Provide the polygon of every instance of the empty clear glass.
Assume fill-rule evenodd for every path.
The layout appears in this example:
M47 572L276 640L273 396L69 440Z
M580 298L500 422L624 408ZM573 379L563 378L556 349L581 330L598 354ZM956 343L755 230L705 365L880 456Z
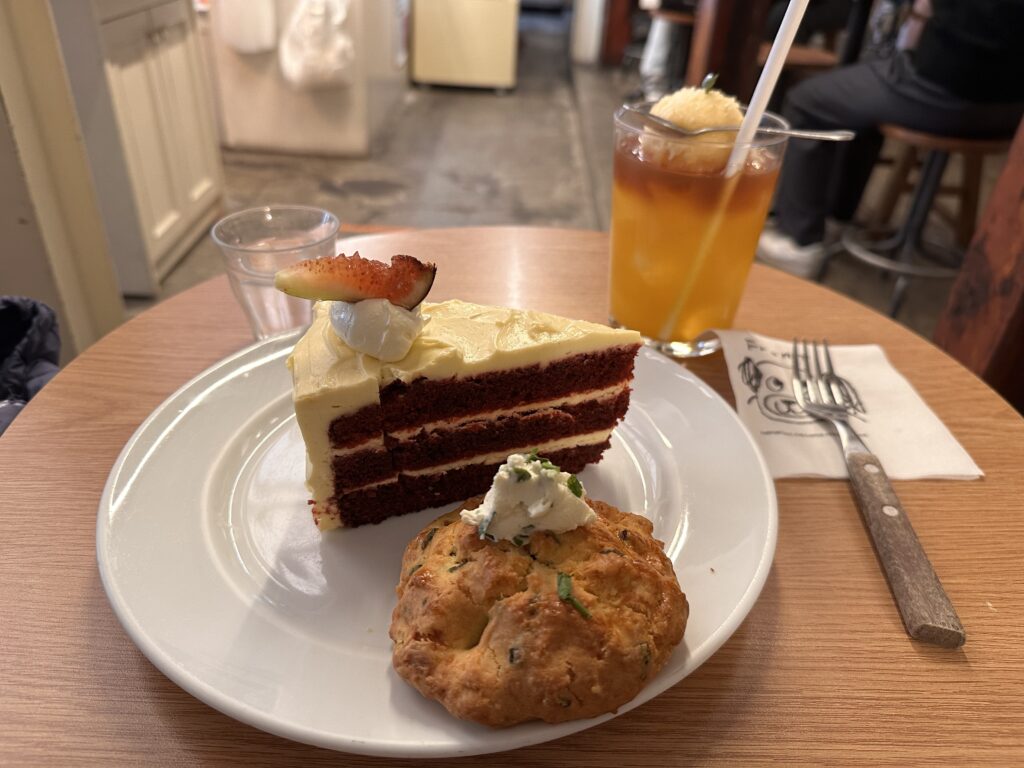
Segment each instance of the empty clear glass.
M314 207L290 205L273 205L244 210L225 217L214 225L210 234L222 251L233 292L246 313L257 341L311 323L311 301L288 296L274 289L274 275L280 269L301 260L335 255L335 243L340 221L328 211Z

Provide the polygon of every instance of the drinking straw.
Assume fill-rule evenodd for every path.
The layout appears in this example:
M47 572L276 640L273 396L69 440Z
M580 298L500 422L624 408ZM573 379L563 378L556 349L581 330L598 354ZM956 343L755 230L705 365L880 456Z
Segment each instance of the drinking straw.
M726 176L731 177L743 168L750 147L783 68L809 0L790 0L779 30L771 48L755 89L736 137L735 143L726 167Z
M723 186L722 193L702 238L693 267L659 335L664 339L671 339L678 318L692 292L723 221L727 207L746 161L748 152L787 57L808 4L810 0L790 0L785 14L766 61L738 132L725 169L726 182Z

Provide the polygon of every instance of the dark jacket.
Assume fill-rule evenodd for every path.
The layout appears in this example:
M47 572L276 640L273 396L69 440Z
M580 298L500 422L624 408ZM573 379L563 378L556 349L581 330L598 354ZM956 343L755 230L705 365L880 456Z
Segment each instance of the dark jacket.
M915 68L920 76L969 101L1012 103L1024 102L1024 43L1020 40L1024 26L1024 0L932 0L932 15L924 27L914 57Z
M57 372L60 349L58 326L54 311L43 303L24 297L0 296L0 435L24 406Z

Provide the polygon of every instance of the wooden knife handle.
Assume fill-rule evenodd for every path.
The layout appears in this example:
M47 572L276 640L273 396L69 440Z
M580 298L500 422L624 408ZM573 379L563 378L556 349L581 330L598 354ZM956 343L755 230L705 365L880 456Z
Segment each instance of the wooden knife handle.
M856 500L868 528L879 560L884 570L907 631L912 638L946 647L956 648L964 644L966 636L957 614L919 541L910 521L878 459L870 453L849 453L846 458L851 483Z

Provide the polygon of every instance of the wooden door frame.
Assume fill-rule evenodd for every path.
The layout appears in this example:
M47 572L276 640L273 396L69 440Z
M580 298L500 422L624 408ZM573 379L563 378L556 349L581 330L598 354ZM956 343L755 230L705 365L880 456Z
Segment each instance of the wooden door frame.
M31 292L57 310L65 349L63 359L69 359L124 321L124 310L79 124L49 3L0 0L0 105L12 137L22 177L0 179L5 197L10 195L21 203L21 211L0 211L4 228L33 228L39 236L25 239L37 252L16 253L0 248L5 292Z

